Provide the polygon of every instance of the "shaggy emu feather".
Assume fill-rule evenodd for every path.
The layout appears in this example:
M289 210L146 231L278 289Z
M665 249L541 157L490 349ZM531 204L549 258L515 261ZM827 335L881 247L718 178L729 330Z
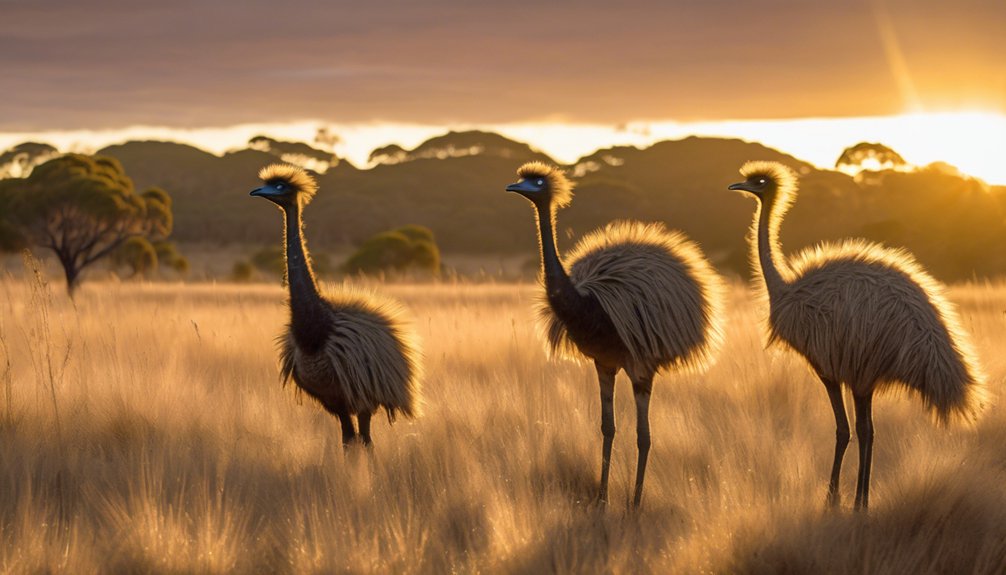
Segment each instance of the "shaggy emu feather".
M832 507L839 503L838 485L841 467L850 434L841 387L848 386L854 398L860 455L856 508L868 508L873 433L872 398L876 390L906 389L916 393L939 421L977 419L985 402L985 381L970 342L952 305L945 299L943 286L925 272L908 253L857 240L816 246L787 261L779 246L778 233L783 216L796 198L797 177L788 167L772 162L749 162L740 170L746 181L729 187L751 193L759 201L750 239L753 268L761 274L770 308L768 323L769 342L779 342L803 355L827 388L837 424L836 447L828 498Z
M722 340L720 311L721 285L717 276L696 245L679 232L668 232L662 224L619 221L593 232L581 239L568 257L570 264L569 278L579 292L595 297L611 320L620 339L628 351L630 364L654 371L670 368L681 368L701 373L711 362ZM537 306L542 329L553 355L576 360L581 356L564 323L544 297Z
M259 175L266 185L253 191L252 195L264 197L277 204L285 215L285 247L291 319L286 331L278 339L281 351L281 376L285 384L291 381L340 420L345 445L358 438L365 445L371 445L370 424L372 414L382 407L392 422L399 413L410 418L418 414L420 358L416 336L402 319L403 312L397 303L360 291L347 290L323 297L318 290L302 235L301 211L313 196L317 187L313 178L299 168L277 164L263 169ZM357 419L359 433L354 426L353 415Z
M570 274L566 273L555 245L555 209L566 205L572 200L572 186L561 171L536 161L518 169L520 180L506 189L524 196L536 207L545 296L538 306L540 327L553 355L571 358L588 357L594 361L600 385L603 442L600 499L606 501L612 441L615 433L613 402L615 375L623 368L632 381L637 409L637 436L638 458L633 505L640 504L650 441L648 410L654 374L661 369L682 368L700 372L711 362L722 340L723 284L697 246L678 233L670 233L661 225L618 221L583 238L570 257Z

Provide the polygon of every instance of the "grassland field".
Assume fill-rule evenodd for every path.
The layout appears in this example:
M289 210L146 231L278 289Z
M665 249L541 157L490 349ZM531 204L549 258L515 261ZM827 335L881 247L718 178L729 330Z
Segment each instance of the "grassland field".
M975 427L937 427L911 396L886 395L877 401L872 506L868 516L851 512L857 462L855 438L847 454L840 511L825 510L825 495L836 430L824 389L795 354L765 347L760 323L764 311L742 284L732 284L727 340L719 361L705 375L665 374L658 377L651 406L652 447L642 510L629 510L635 459L634 409L628 381L621 374L616 387L616 436L608 507L595 503L601 452L598 389L592 365L549 361L535 331L532 306L539 288L532 283L433 283L375 286L406 303L425 344L425 412L415 421L374 419L374 450L343 450L337 420L279 384L275 338L285 320L284 292L275 285L90 282L71 303L58 281L41 282L28 276L0 278L0 572L7 573L889 573L1003 573L1006 569L1006 284L961 284L949 290L987 371L993 400Z

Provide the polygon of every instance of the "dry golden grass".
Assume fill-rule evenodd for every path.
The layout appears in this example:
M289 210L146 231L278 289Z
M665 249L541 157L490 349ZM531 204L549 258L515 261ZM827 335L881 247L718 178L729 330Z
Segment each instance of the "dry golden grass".
M653 443L642 511L627 512L635 461L634 414L626 380L619 378L610 505L605 510L594 505L601 449L596 378L592 366L547 362L532 325L533 285L416 285L385 288L410 306L426 344L426 413L415 422L375 420L376 450L343 452L337 420L279 386L273 339L285 317L280 288L261 286L86 283L73 306L55 282L51 296L31 281L6 279L0 290L0 572L465 572L998 573L1006 567L1006 415L996 399L976 429L934 427L916 401L893 397L877 401L873 507L867 518L849 512L857 462L854 442L846 459L841 512L825 512L824 501L835 428L823 388L794 355L763 351L758 312L744 289L735 286L725 348L718 364L705 376L661 376L656 383L651 416ZM957 287L951 293L989 371L995 396L1003 396L1006 286Z

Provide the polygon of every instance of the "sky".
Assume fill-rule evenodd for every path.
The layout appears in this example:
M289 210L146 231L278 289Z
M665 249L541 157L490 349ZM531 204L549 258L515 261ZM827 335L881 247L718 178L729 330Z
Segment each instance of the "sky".
M933 129L920 119L927 114L977 114L991 122L976 122L968 146L972 156L998 141L994 129L1006 110L1006 4L1003 0L852 0L831 3L812 0L667 0L659 2L570 2L484 1L280 2L221 0L150 2L139 0L0 0L0 72L4 93L0 114L0 145L31 135L79 144L104 143L140 133L190 141L208 148L240 145L245 132L299 133L303 126L329 126L343 137L343 152L357 157L369 142L406 144L449 127L485 127L516 135L562 159L595 142L644 143L666 133L716 131L756 140L787 140L787 129L804 135L789 152L800 157L857 143L837 141L843 119L855 127L872 118L915 117L909 132ZM949 154L962 149L959 142L941 142ZM979 170L988 175L998 162L987 160ZM962 130L931 134L943 140ZM814 126L831 126L815 136ZM831 138L826 146L813 138Z

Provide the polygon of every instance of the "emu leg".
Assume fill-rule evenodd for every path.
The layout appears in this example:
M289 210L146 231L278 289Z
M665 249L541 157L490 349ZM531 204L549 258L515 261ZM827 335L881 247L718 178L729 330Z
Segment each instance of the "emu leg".
M825 386L833 409L836 423L836 438L834 458L827 499L828 505L833 508L838 506L840 502L840 481L841 469L844 457L850 438L850 429L840 385L821 376L821 379Z
M361 412L357 417L358 420L359 434L363 445L367 447L372 447L372 442L370 433L372 413L370 412Z
M603 436L602 461L599 500L603 503L607 502L608 481L609 477L611 452L613 439L615 435L615 423L613 402L615 377L618 370L604 366L595 362L599 382L601 406L601 429Z
M859 469L855 509L863 511L868 510L869 498L870 476L872 463L872 452L874 432L872 418L872 393L861 397L855 397L856 427L857 438L859 445Z
M344 448L348 448L355 439L356 437L356 433L351 415L346 411L340 411L335 413L340 422L342 430L342 442Z
M638 456L633 504L633 508L639 508L641 501L645 473L651 441L648 417L649 405L652 389L653 374L649 373L633 383L633 387L636 405L637 427L637 444Z

